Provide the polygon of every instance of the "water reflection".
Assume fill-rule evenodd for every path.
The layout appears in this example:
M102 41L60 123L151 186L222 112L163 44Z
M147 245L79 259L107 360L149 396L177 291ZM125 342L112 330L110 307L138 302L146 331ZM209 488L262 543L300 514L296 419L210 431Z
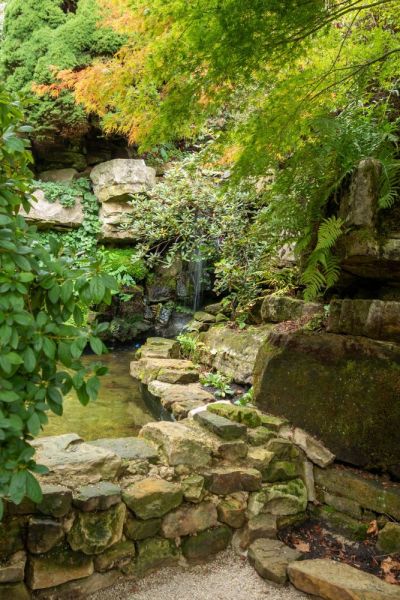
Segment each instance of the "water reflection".
M101 386L98 399L84 408L80 403L73 392L64 398L64 413L61 418L49 412L49 422L45 427L42 435L57 435L74 432L86 440L91 440L99 438L124 437L137 434L140 428L145 424L154 419L142 399L138 383L129 374L129 364L133 357L133 351L118 350L101 357L101 362L107 365L109 373L101 378ZM96 360L92 355L84 358L85 363Z

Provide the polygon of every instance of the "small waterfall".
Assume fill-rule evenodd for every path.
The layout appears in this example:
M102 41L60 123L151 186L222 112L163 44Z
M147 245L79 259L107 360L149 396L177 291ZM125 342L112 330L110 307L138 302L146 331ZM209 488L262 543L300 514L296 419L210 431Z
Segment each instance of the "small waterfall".
M194 258L191 264L190 268L191 276L193 284L193 309L194 311L198 310L201 306L202 301L203 281L204 260L201 254L200 250L197 250Z

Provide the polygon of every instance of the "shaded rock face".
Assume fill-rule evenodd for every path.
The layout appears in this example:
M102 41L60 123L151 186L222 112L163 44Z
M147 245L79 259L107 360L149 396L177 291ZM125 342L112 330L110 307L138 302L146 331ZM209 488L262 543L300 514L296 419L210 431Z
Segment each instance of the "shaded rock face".
M216 369L225 375L231 378L238 383L252 383L254 366L258 350L269 334L271 327L267 326L259 328L250 328L244 331L233 330L227 326L219 325L211 328L200 336L205 348L202 351L202 362L207 365Z
M361 161L353 177L349 192L342 200L339 213L349 231L342 238L338 245L342 268L349 273L361 277L375 280L396 281L400 280L400 234L399 227L390 217L391 211L380 211L378 202L380 193L379 181L381 170L380 161L371 158ZM382 228L382 220L387 221Z
M125 202L130 200L132 194L139 193L147 190L154 186L156 182L156 174L154 169L146 166L144 160L130 159L114 159L95 166L92 170L90 176L93 183L95 195L101 203L111 201Z
M130 228L132 210L128 204L123 202L110 201L101 205L99 211L99 217L101 224L100 237L102 241L114 243L119 242L127 243L136 241L137 238Z
M266 297L262 304L261 311L261 315L263 322L279 323L290 320L295 320L304 317L311 318L317 315L323 315L323 307L321 304L308 302L294 298L273 294Z
M382 469L397 474L400 470L400 447L398 443L398 433L400 425L400 406L397 400L400 388L400 349L394 345L365 338L330 334L316 334L299 332L292 334L274 334L259 352L255 373L255 402L261 409L287 418L293 423L319 438L340 460L361 467Z
M328 332L369 337L373 339L393 341L399 343L400 341L400 302L362 299L345 299L343 300L333 300L330 304L330 311L328 325Z
M27 213L21 206L20 213L28 222L36 225L41 229L59 229L78 228L82 225L84 217L81 201L77 198L74 207L64 207L60 202L50 202L46 200L45 193L41 190L36 190L33 194L33 199L30 211Z

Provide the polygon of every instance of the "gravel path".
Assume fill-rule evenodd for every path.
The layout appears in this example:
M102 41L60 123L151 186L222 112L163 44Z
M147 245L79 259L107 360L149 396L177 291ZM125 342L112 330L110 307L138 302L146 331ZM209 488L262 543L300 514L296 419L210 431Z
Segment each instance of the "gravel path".
M90 600L305 600L311 597L296 590L292 587L278 587L268 583L261 579L247 561L239 558L229 551L220 554L210 563L193 566L186 568L181 567L167 568L151 574L138 582L131 579L125 580L106 590L90 596Z

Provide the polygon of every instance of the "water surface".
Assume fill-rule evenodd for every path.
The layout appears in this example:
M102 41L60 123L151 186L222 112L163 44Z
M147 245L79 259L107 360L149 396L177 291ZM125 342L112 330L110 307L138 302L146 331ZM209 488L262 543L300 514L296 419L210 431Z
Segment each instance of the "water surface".
M64 413L62 417L49 413L49 421L41 435L58 435L66 433L76 433L86 440L92 440L100 438L125 437L135 435L144 424L154 420L154 418L144 403L139 388L139 383L129 375L129 363L133 359L134 351L118 350L101 357L101 362L105 364L109 370L108 374L102 377L99 395L95 402L91 402L85 407L81 405L73 391L64 398ZM86 356L84 362L98 361L98 357Z

